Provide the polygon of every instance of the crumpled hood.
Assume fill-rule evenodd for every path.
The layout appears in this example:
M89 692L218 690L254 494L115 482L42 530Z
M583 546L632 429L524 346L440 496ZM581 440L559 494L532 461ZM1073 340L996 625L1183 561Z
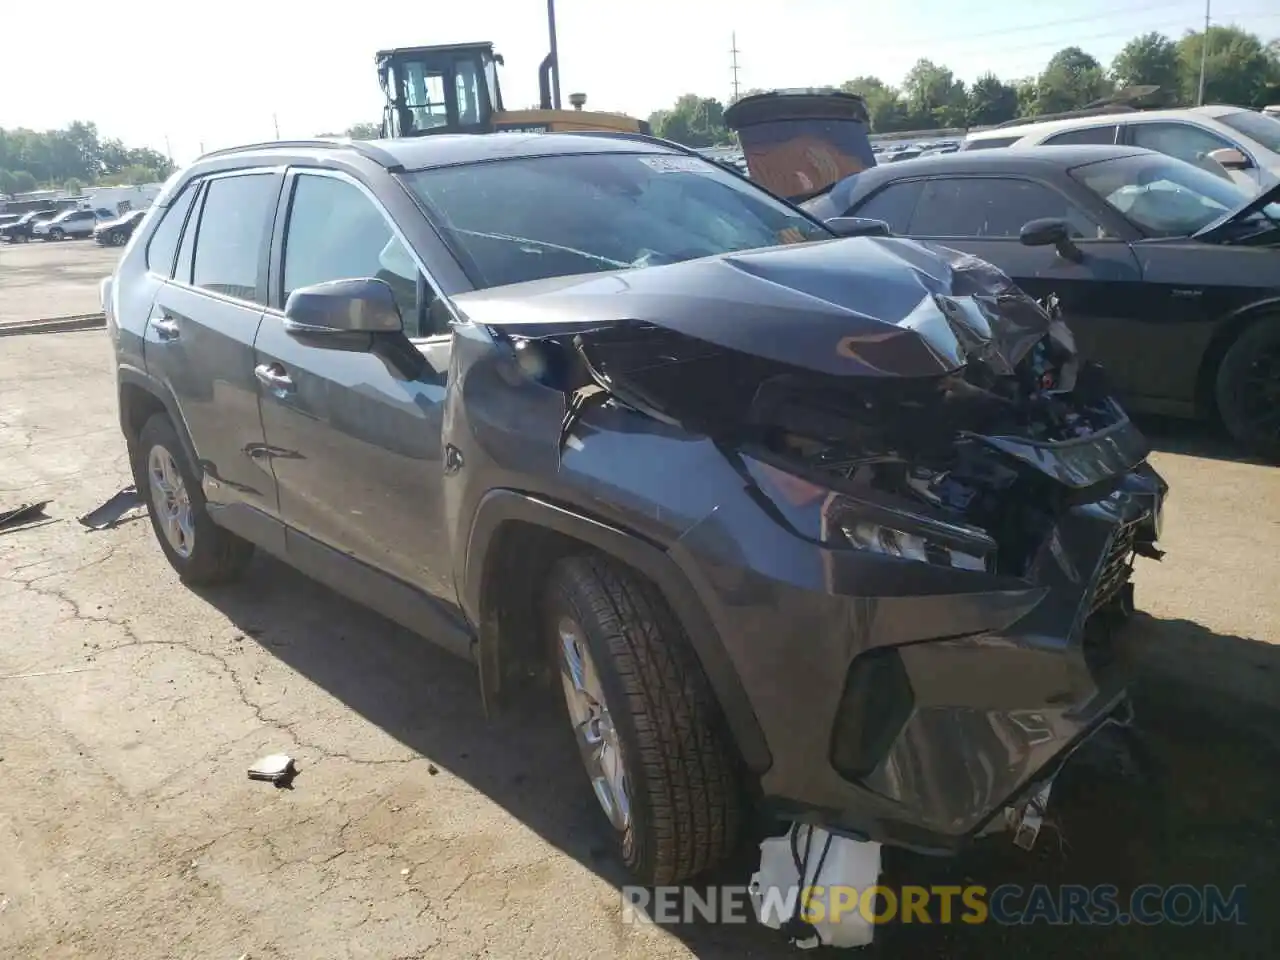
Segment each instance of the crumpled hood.
M630 323L650 324L726 349L830 375L870 377L935 377L958 370L971 360L981 358L997 373L1008 373L1051 328L1050 316L991 264L955 250L901 238L855 237L736 253L656 267L555 278L458 295L454 302L471 322L502 328L512 335L534 339Z

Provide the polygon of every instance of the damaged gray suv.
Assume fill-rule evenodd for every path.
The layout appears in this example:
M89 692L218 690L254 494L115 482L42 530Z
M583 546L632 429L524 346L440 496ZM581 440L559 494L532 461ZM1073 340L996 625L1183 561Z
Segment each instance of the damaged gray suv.
M1147 445L1059 320L988 264L944 248L880 236L844 237L730 171L661 141L630 136L493 134L394 141L280 143L213 153L174 177L133 237L103 296L117 359L120 421L161 549L187 584L213 584L242 574L256 546L478 664L485 705L496 709L526 678L557 669L590 784L616 833L623 861L645 883L675 883L726 857L753 810L916 851L955 852L971 839L1016 824L1075 748L1126 707L1125 684L1090 643L1095 616L1129 608L1134 556L1155 556L1165 484L1146 462Z

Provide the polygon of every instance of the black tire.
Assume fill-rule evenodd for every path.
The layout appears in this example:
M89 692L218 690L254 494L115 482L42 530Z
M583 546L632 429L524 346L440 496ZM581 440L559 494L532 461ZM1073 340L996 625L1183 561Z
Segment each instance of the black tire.
M1280 459L1280 317L1259 320L1244 330L1227 351L1218 367L1215 384L1215 398L1220 418L1231 437L1252 451L1269 459Z
M109 238L111 245L116 246L124 245L126 239L123 233L119 231L112 231Z
M208 514L200 483L169 416L158 412L148 420L139 435L135 451L135 476L140 494L145 500L155 536L167 558L184 583L191 585L212 585L236 580L252 560L253 545L214 523ZM175 550L164 533L150 484L148 463L151 451L160 446L171 456L180 473L189 498L194 532L194 546L186 557Z
M65 235L61 228L52 228L49 232L48 239L54 241L60 241L64 239Z
M660 885L677 883L716 867L737 845L743 820L744 797L737 763L707 680L678 621L653 586L599 555L585 554L563 559L552 569L547 585L544 620L554 652L558 622L567 615L577 623L591 654L621 748L631 807L630 825L615 832L625 866L642 883Z

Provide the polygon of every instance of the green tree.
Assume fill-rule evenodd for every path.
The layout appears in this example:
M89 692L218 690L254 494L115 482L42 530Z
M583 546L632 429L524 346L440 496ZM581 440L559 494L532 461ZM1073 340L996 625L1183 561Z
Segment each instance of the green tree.
M83 193L83 185L80 180L74 177L69 177L63 185L63 188L68 195L73 196L81 196Z
M18 170L12 172L13 182L13 193L17 194L29 192L37 189L38 183L34 175L26 170Z
M1258 108L1265 106L1270 86L1280 82L1280 63L1273 50L1264 45L1257 35L1232 26L1211 26L1208 31L1208 55L1205 64L1205 102L1230 104ZM1201 59L1205 41L1205 32L1188 32L1176 45L1181 65L1182 93L1188 102L1195 103L1198 93Z
M1123 47L1112 62L1111 75L1116 87L1123 88L1144 85L1157 85L1160 89L1150 102L1154 104L1172 104L1179 100L1181 92L1181 62L1176 44L1160 32L1151 32L1134 38Z
M351 125L341 133L330 132L318 134L319 138L340 138L344 137L356 140L374 140L382 137L382 128L380 123L372 123L360 122Z
M1072 46L1059 51L1048 62L1037 83L1036 114L1048 114L1078 109L1093 101L1101 98L1110 92L1111 86L1101 66L1096 59L1078 47Z
M10 171L0 167L0 197L12 194L15 190L14 183L14 174Z
M1014 85L1002 82L995 74L988 72L977 79L969 89L969 124L975 126L985 126L1000 123L1013 119L1018 115L1019 101L1018 91Z
M653 127L654 134L691 147L704 147L733 142L723 120L724 106L715 98L702 98L695 94L684 94L670 111L661 111L662 116L654 115L658 121Z
M866 103L870 121L870 130L875 133L883 133L900 131L908 129L906 108L898 90L873 76L861 76L841 84L840 89L845 92L856 94L862 97Z
M1017 100L1017 110L1016 117L1021 118L1028 118L1034 116L1039 95L1038 78L1034 77L1027 77L1013 81L1013 86L1016 92Z
M968 102L963 82L956 79L950 69L922 57L911 69L903 81L903 91L911 124L915 128L962 126L967 125Z

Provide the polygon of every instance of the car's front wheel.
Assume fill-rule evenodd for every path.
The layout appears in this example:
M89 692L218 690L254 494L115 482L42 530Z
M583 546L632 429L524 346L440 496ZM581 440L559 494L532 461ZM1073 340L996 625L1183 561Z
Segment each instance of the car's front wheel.
M139 491L145 498L154 532L166 557L184 582L191 585L209 585L234 580L244 571L253 555L253 545L215 524L209 516L200 483L168 416L159 412L148 420L139 435L135 451L138 460L134 474L144 485Z
M595 795L614 830L625 866L644 884L675 884L714 867L735 849L742 821L743 797L738 768L706 677L681 627L655 587L601 556L585 554L562 559L551 571L545 599L544 620L560 675L570 722Z
M120 231L112 231L108 238L111 245L119 246L124 245L126 238L124 234Z
M1236 440L1255 452L1272 459L1280 459L1280 317L1262 319L1248 327L1227 350L1218 369L1216 381L1216 400L1220 417L1229 434Z
M64 239L65 235L64 231L60 228L52 228L48 234L48 239L54 241L60 241Z

